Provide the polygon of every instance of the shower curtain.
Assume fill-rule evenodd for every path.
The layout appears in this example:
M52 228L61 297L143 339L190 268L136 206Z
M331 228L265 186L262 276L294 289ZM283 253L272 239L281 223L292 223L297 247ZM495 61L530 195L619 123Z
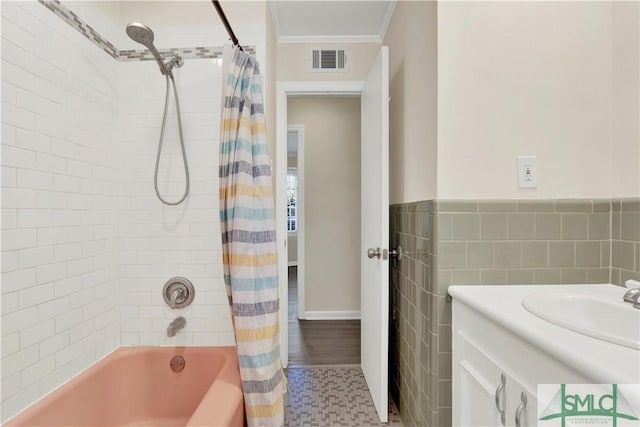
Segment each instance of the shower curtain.
M286 387L279 354L279 302L273 192L271 177L271 167L266 136L259 62L236 47L223 75L223 105L221 121L220 170L220 215L225 283L231 309L244 394L248 427L282 426L284 421L283 396Z

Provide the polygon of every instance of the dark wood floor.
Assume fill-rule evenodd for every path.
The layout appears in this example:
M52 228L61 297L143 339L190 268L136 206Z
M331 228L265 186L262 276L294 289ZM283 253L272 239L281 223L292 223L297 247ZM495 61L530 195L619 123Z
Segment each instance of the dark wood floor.
M326 365L349 364L360 364L360 320L343 320L339 321L319 320L313 321L297 319L297 267L289 267L289 290L288 294L289 304L288 310L289 344L289 365Z

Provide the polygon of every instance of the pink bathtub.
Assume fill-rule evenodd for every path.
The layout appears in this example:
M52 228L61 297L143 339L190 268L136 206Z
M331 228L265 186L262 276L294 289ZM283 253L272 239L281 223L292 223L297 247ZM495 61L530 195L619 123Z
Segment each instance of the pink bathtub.
M62 387L7 422L5 426L174 426L202 426L213 427L232 426L242 427L244 423L244 412L242 390L235 347L121 347ZM178 373L172 370L170 363L174 356L181 356L184 360L184 369ZM181 360L175 358L173 365L179 368Z

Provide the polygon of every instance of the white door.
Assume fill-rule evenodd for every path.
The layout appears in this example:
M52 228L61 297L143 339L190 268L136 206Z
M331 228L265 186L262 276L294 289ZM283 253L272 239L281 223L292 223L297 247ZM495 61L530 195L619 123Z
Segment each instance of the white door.
M388 171L389 137L389 113L388 109L389 93L388 47L383 46L366 80L361 97L361 346L361 366L376 409L381 422L387 422L388 412L388 333L389 311L389 275L388 244L389 240ZM378 250L378 255L370 258L367 253L369 249Z

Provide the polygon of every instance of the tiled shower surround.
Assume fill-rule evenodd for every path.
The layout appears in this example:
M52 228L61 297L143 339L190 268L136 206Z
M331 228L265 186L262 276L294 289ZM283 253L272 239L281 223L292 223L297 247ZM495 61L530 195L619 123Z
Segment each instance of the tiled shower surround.
M4 420L84 369L120 345L120 331L118 316L118 215L119 199L117 182L118 168L114 131L117 123L117 89L110 79L117 71L118 63L84 39L38 2L2 2L2 343L2 416Z
M640 279L640 199L586 200L515 200L503 201L441 200L395 205L390 208L391 246L401 245L406 255L400 262L394 261L390 272L392 316L390 332L390 387L405 426L451 426L451 304L447 300L447 288L451 285L501 285L524 284L601 283L623 284L626 279Z
M118 84L119 92L119 138L121 197L120 224L119 317L121 321L121 345L233 345L234 341L226 295L222 279L223 272L219 232L219 215L217 207L218 186L217 167L218 162L219 98L222 69L220 61L212 60L189 61L175 76L179 91L182 120L190 173L190 195L180 207L167 207L159 202L152 187L159 130L162 117L161 107L164 100L164 80L155 62L134 62L126 64L127 72L119 74ZM168 200L178 200L183 193L185 184L175 111L170 108L158 179L160 192ZM196 287L196 297L193 304L177 313L166 306L159 291L166 280L175 276L188 277ZM171 339L165 333L168 322L178 315L182 315L188 320L185 329Z
M2 1L2 384L1 423L121 345L229 345L234 343L222 272L217 204L217 176L221 63L218 48L181 48L167 51L185 54L185 65L175 73L181 104L186 149L191 173L191 190L186 202L176 207L163 206L154 195L153 172L163 109L165 81L154 61L147 61L140 51L109 50L108 39L116 40L125 30L107 19L99 8L90 2L42 2L33 1ZM180 195L185 181L178 145L175 110L171 107L160 169L160 192L172 201ZM179 313L167 307L161 296L162 285L176 274L189 278L197 288L194 304ZM197 46L207 41L224 43L210 26L189 28L189 32L159 25L154 28L168 45ZM188 320L185 328L173 338L166 337L167 324L180 314ZM254 32L245 30L243 40L263 47L264 29L254 25ZM101 34L89 27L87 21L101 27ZM63 5L80 10L76 15Z

